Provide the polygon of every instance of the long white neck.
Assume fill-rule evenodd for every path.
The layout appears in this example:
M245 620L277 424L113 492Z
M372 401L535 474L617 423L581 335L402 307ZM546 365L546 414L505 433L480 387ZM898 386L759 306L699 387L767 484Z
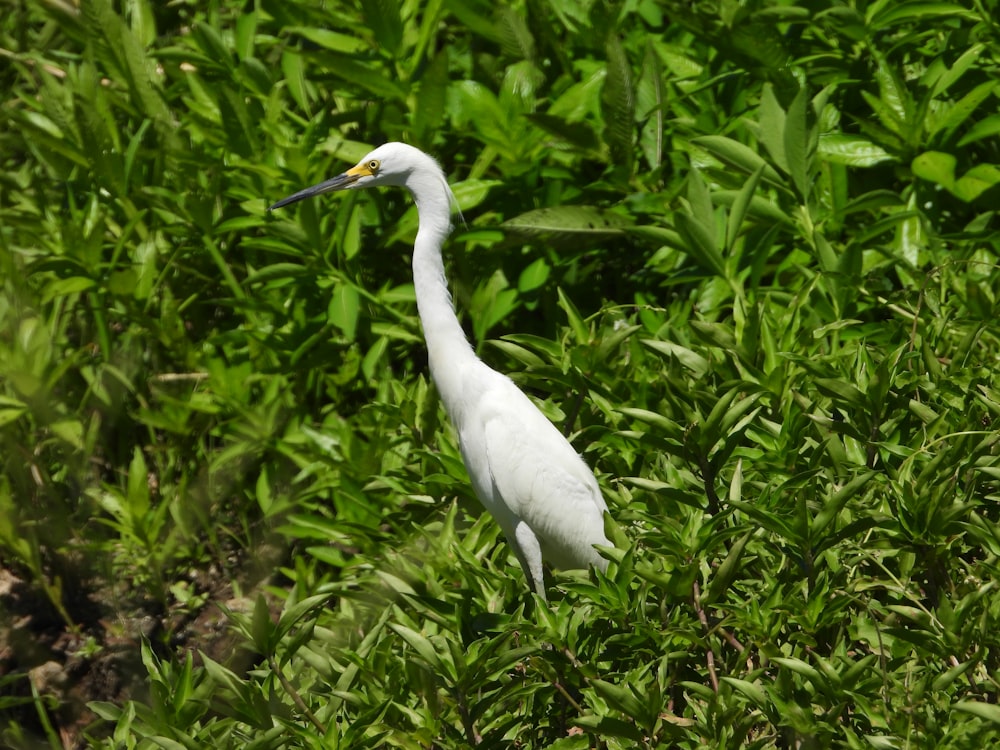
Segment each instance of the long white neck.
M424 180L419 191L411 190L417 205L419 220L419 228L415 242L412 260L413 277L417 304L428 352L431 375L450 418L457 427L461 427L463 416L461 393L463 389L462 374L465 365L478 360L457 318L445 275L441 248L450 231L451 194L442 174L439 181Z

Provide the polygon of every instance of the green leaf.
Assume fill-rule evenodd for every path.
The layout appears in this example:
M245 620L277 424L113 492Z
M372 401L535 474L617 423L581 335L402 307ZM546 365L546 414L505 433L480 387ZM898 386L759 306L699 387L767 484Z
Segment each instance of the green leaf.
M726 230L726 248L731 254L735 252L735 248L739 233L756 192L763 171L762 167L749 176L742 189L736 196L730 210Z
M717 248L715 217L714 209L710 193L700 171L696 168L692 167L687 180L687 197L690 208L690 217L696 224L700 226L708 244L713 248Z
M961 54L950 67L945 69L933 79L932 95L938 97L945 93L951 86L963 77L969 70L974 68L986 47L981 42L972 45Z
M526 334L511 334L503 337L506 340L513 342L544 356L548 362L553 364L562 362L563 350L559 342L537 336Z
M252 285L280 281L287 281L292 282L296 280L309 277L310 273L308 267L295 263L276 263L261 268L251 273L247 278L247 282Z
M0 406L0 428L14 422L22 417L27 411L25 408L7 408L1 405Z
M308 112L310 99L306 83L304 59L298 50L291 48L287 48L282 52L281 61L281 68L286 86L299 107Z
M951 707L955 711L973 715L990 722L994 724L1000 724L1000 706L995 704L978 701L958 701Z
M760 140L767 150L776 165L787 173L789 169L789 163L786 154L785 132L786 128L786 114L776 98L772 84L765 84L762 92L759 113L759 120ZM759 167L754 173L763 170Z
M780 175L754 150L739 142L724 136L716 136L712 135L695 137L692 142L704 148L710 153L725 164L735 167L749 175L760 170L764 179L773 184L784 187L784 182Z
M84 432L83 425L78 419L66 419L60 420L49 425L51 432L61 440L75 449L80 450L84 449L83 438Z
M570 298L569 298L560 287L557 291L559 307L565 312L572 331L577 344L585 345L590 343L591 337L591 332L590 328L584 320Z
M358 319L360 312L360 296L357 289L351 284L342 281L335 288L328 307L328 318L331 323L339 328L349 341L354 341L356 337Z
M323 48L336 52L350 55L362 53L367 46L364 40L359 36L340 33L326 29L309 26L291 26L283 29L285 33L299 36Z
M884 126L892 132L902 137L907 134L907 128L914 123L910 122L912 99L905 85L896 69L892 67L884 57L877 55L876 78L879 88L880 97L876 99L866 97L879 116Z
M949 688L956 680L964 675L974 668L979 664L979 660L971 659L953 666L933 679L931 686L931 690L937 692ZM990 705L995 707L995 703Z
M392 101L405 101L406 95L404 88L393 80L387 78L375 67L358 62L345 56L338 56L329 63L329 71L334 75L343 80L359 86L368 92L382 99Z
M742 536L733 544L725 558L711 577L707 593L703 600L706 604L720 601L740 571L741 561L745 548L753 533L749 532Z
M529 59L507 66L500 88L498 101L500 106L508 115L509 121L513 123L516 129L520 122L517 118L533 111L536 105L538 97L538 90L544 83L544 76L536 66ZM524 147L520 141L517 146Z
M463 81L449 87L449 109L454 110L456 121L467 128L486 144L495 148L506 154L514 154L518 152L511 140L511 134L508 124L507 112L502 108L494 92L478 81Z
M616 327L610 332L605 332L600 338L596 353L601 359L614 355L621 345L638 331L643 327L638 325L629 326L624 325Z
M789 173L801 198L806 199L810 193L810 184L809 177L812 159L810 137L807 119L809 101L804 85L798 91L787 111L783 136L784 150L788 165Z
M914 174L923 179L939 184L964 201L971 202L1000 183L1000 166L989 164L980 164L973 167L957 180L955 174L957 159L953 154L934 151L927 151L915 157L911 165Z
M1000 166L992 164L978 164L970 169L955 182L952 191L955 196L966 202L971 203L980 197L986 192L996 187L1000 182Z
M149 484L150 478L146 462L141 448L137 447L133 450L133 455L129 467L127 490L128 509L132 518L137 520L143 518L148 511L150 505Z
M710 369L709 360L691 349L666 341L643 339L642 344L665 356L675 358L682 365L690 370L698 378L704 376Z
M876 4L870 7L871 16L868 22L874 29L880 29L900 23L931 22L940 17L955 18L965 17L973 20L977 20L975 13L965 6L953 3L939 2L925 2L921 0L908 2Z
M720 681L727 683L751 700L758 708L763 708L769 706L770 702L764 689L754 683L744 680L727 676L721 676Z
M524 293L532 291L544 285L551 273L551 267L545 258L538 258L526 267L519 276L518 281L518 291Z
M693 331L702 339L711 346L716 346L728 351L734 351L739 348L733 330L729 327L721 323L715 323L698 320L691 320L690 324ZM734 389L730 393L735 394L738 390Z
M810 533L814 538L822 534L839 514L848 502L854 499L857 494L875 475L875 471L868 471L854 478L825 501L821 510L814 518L810 526Z
M691 209L702 214L700 218L693 213L681 212L675 216L675 226L685 242L684 249L693 260L706 270L722 278L728 278L726 264L716 244L716 231L714 215L710 210L706 211L703 203L699 200L702 191L695 189L693 193L697 202ZM700 178L694 177L693 181L704 186ZM693 180L689 180L689 193L690 187ZM703 194L707 196L707 190Z
M978 120L973 124L969 128L958 142L957 147L961 148L970 144L978 142L982 140L1000 135L1000 115L994 114Z
M195 40L207 58L218 64L230 69L234 68L235 64L233 52L225 42L214 27L207 23L199 21L194 24L192 34Z
M910 215L900 220L896 227L895 243L897 256L903 258L911 267L915 268L919 266L920 252L924 249L926 242L921 216L917 210L917 196L915 192L910 197L906 208Z
M853 408L858 408L862 409L867 405L867 400L864 394L856 386L843 380L831 378L817 378L815 382L818 389L822 392L848 405Z
M721 396L713 406L703 425L705 434L714 440L723 439L729 435L747 412L751 411L762 396L760 391L745 393L743 387L734 387Z
M459 207L463 211L470 210L479 206L484 202L494 188L503 184L500 180L469 179L453 184L452 189Z
M626 687L600 679L591 679L589 683L596 693L602 697L614 709L621 712L626 716L634 718L642 716L646 713L646 709L632 691Z
M43 301L48 302L58 298L76 294L96 286L96 282L93 279L85 277L75 276L69 278L53 280L45 286Z
M403 24L400 12L400 4L391 0L361 0L361 6L364 14L367 27L374 34L377 45L391 56L397 56L401 45L403 33Z
M540 367L545 365L546 361L530 350L511 341L501 339L499 340L491 340L490 344L506 354L514 360L528 367Z
M887 152L884 148L863 137L839 133L828 133L820 135L818 144L817 153L822 160L854 167L869 167L889 161L895 161L895 157Z
M619 410L624 415L634 418L658 428L668 433L673 433L677 431L677 427L672 420L665 416L648 410L630 407L624 407Z
M958 101L947 108L946 113L930 130L929 136L938 136L945 141L950 140L957 129L961 127L972 114L985 102L992 97L1000 82L994 81L986 81L977 86Z
M634 743L640 743L644 741L644 734L632 721L624 720L609 716L584 715L576 718L573 723L577 726L603 736L621 738ZM556 750L586 750L592 747L587 735L582 734L575 737L563 737L547 747Z
M636 89L636 115L641 119L647 120L640 133L640 144L647 162L656 170L663 162L663 135L665 123L665 106L664 71L653 42L649 40L646 45L640 76Z
M275 644L272 643L272 634L275 630L268 605L265 597L261 592L255 600L250 627L250 633L253 644L258 653L266 656L271 654Z
M824 684L825 680L818 670L810 664L800 659L794 658L774 656L772 661L792 671L805 677L815 685L820 686Z
M746 207L746 215L761 222L783 224L789 227L795 226L796 222L791 216L784 212L779 207L760 195L753 195ZM721 206L736 206L739 210L739 203L745 199L746 182L740 191L724 190L713 191L712 196L714 203Z
M423 71L418 83L412 114L413 128L418 141L430 141L434 133L439 130L444 120L447 109L447 91L449 80L449 56L446 47L435 56Z
M208 657L204 652L199 652L201 656L204 666L210 677L219 685L230 690L243 702L247 702L248 692L247 685L231 670Z
M598 152L600 147L599 140L594 130L588 123L580 122L571 122L559 117L544 113L530 113L525 116L529 121L550 135L568 143L574 147L583 151Z
M433 671L444 676L444 665L429 639L417 632L401 624L389 622L388 627L401 636L406 643L413 649Z
M588 236L595 239L623 234L625 227L631 225L629 219L608 210L590 206L559 206L548 208L536 209L522 214L501 224L504 230L519 236L536 237L557 236Z
M254 11L245 12L236 20L235 39L235 53L242 60L247 60L253 58L255 40L260 20L258 12ZM152 43L155 39L151 39L146 43Z
M604 84L601 98L605 125L604 138L608 145L613 163L621 168L626 176L631 176L632 172L635 134L635 96L630 63L621 42L615 33L610 33L606 44L607 64L607 75Z
M489 7L485 8L485 13L478 12L474 5L469 3L465 0L446 0L445 4L450 12L461 21L462 25L474 33L494 43L500 43L500 34L496 24L491 16Z
M513 8L506 5L502 5L496 9L497 25L500 33L501 43L506 53L512 58L528 62L533 60L535 56L535 42L525 17Z

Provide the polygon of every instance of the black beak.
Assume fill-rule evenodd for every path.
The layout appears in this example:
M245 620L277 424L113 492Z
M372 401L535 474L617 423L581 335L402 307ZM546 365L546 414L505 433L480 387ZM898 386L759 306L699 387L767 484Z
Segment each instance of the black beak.
M358 180L361 174L353 174L349 171L310 187L304 189L278 201L269 207L267 211L272 211L307 198L329 192L348 188Z

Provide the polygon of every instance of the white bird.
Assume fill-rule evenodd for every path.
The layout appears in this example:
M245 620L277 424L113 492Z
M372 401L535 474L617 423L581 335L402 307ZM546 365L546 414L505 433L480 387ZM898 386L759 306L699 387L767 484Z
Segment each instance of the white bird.
M564 436L510 379L489 367L477 357L457 318L447 284L441 250L451 228L451 208L456 202L442 169L432 157L404 143L388 143L377 148L344 173L276 202L269 211L329 191L384 186L407 187L418 208L419 227L414 245L412 267L417 305L428 351L431 376L458 435L461 452L476 495L498 523L516 554L531 588L545 600L542 559L559 569L578 569L592 565L604 572L608 564L593 545L612 546L603 529L607 506L593 474Z

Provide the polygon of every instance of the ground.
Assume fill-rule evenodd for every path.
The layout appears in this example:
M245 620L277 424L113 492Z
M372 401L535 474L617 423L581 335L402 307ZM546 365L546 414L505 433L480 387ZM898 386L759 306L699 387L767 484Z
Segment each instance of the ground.
M235 600L230 578L214 568L190 575L187 588L198 594L186 604L166 607L124 584L111 587L104 579L78 580L64 585L66 610L74 623L70 626L39 588L28 584L15 568L0 565L0 710L0 732L19 726L24 736L45 742L46 731L40 711L32 697L32 689L44 698L45 716L65 748L86 748L85 729L99 736L102 728L94 724L97 718L88 708L89 701L122 702L146 697L147 673L141 661L140 646L144 638L159 653L203 652L226 665L249 655L237 649L226 613L214 602L225 602L229 610L241 609L245 599Z

